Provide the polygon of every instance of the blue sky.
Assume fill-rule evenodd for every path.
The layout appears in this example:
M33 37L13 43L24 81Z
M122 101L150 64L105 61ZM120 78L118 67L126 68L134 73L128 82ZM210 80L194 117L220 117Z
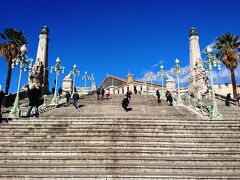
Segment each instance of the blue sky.
M166 1L158 0L63 0L56 1L44 0L9 0L1 2L0 31L7 27L14 27L23 31L28 38L29 51L28 56L35 59L36 55L39 37L40 27L46 24L50 29L49 54L49 66L54 65L56 58L60 57L62 65L66 67L66 73L59 78L62 79L72 68L73 64L77 64L81 72L81 76L86 71L94 74L98 86L105 77L106 73L125 78L129 70L133 73L136 79L140 79L149 71L156 73L162 63L167 70L174 66L175 59L179 58L182 66L187 67L189 64L189 29L193 26L197 28L200 38L200 46L202 50L209 44L211 44L218 36L228 32L239 35L240 24L239 23L239 9L240 1L236 0L230 0L224 1L218 0L200 0L190 1L170 0ZM4 59L0 58L0 83L5 89L5 84L7 64L5 63ZM16 91L18 72L17 68L14 69L10 91ZM84 82L79 77L76 81L76 86L83 86ZM230 82L230 74L223 77L221 82ZM50 78L50 88L55 78L52 74ZM23 79L23 83L26 83L26 73ZM238 76L237 81L240 82Z

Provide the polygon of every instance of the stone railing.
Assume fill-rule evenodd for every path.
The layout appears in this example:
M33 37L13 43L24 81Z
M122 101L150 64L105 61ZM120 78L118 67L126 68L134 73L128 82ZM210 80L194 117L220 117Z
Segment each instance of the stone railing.
M39 105L38 111L39 109L39 113L43 113L54 109L58 107L60 107L66 104L67 101L65 97L61 96L59 96L57 97L58 105L51 105L51 103L48 104L48 102L51 102L52 98L53 97L48 97L47 95L43 95L43 103L40 107Z
M189 94L188 97L187 95L185 101L190 108L191 106L191 108L199 113L200 113L204 116L209 116L210 118L210 113L212 109L212 106L205 102L203 102L195 98L190 96Z
M5 106L3 107L8 107L13 106L17 93L13 93L13 94L6 95L4 99L3 105ZM27 91L25 90L23 90L19 92L19 99L22 100L26 98L27 98Z
M236 106L240 106L240 102L239 101L240 97L239 97L236 99L231 98L229 101L230 104ZM216 100L217 99L225 102L226 100L226 96L215 93Z

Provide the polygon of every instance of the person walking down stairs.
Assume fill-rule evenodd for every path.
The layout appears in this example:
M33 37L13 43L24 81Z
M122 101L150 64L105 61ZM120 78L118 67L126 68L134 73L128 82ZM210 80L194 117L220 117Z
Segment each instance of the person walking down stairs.
M76 110L78 107L78 102L79 98L80 98L78 93L76 92L74 92L72 99L73 97L73 105L75 108Z
M70 100L71 94L67 91L65 96L67 101L67 106L69 106L70 102Z
M103 87L101 91L101 95L102 101L104 98L105 91Z
M129 99L127 95L125 95L122 101L122 106L125 111L128 111Z
M157 89L156 94L158 101L158 103L161 103L160 94L159 89L158 91Z
M40 88L35 86L35 85L32 84L30 87L29 89L28 87L27 93L29 100L29 105L28 110L26 114L26 117L30 117L31 113L33 108L35 108L35 113L36 114L34 114L37 118L39 114L38 112L38 108L40 105L40 98L42 97L41 90Z
M106 93L106 98L108 101L109 95L110 97L110 93L109 89L107 89L105 95Z
M97 100L101 99L100 98L100 94L101 94L99 87L96 93L97 93Z
M171 94L170 91L166 91L165 96L166 96L166 100L169 104L169 106L173 106L173 99Z

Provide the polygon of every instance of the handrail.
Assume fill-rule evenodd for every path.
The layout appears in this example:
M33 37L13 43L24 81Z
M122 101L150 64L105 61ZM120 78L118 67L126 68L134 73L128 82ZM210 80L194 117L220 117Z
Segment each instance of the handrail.
M236 106L240 106L239 98L240 100L239 96L237 99L233 98L231 98L229 99L229 103ZM215 93L215 97L219 100L224 101L226 101L226 96L219 94Z

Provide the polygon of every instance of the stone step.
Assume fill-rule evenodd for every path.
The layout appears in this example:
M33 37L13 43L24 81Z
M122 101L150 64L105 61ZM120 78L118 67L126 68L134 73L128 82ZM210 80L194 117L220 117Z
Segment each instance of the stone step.
M67 126L59 124L59 125L38 124L26 124L24 128L23 125L13 125L4 127L4 129L12 130L22 128L30 130L31 130L32 127L34 130L41 129L54 129L58 130L63 129L61 130L68 129L72 129L86 128L90 129L99 128L105 128L114 129L119 128L117 129L134 128L152 128L154 133L155 128L156 129L171 130L174 132L181 129L184 130L194 130L198 131L199 130L203 130L203 132L218 130L222 130L231 131L234 133L239 132L240 128L238 125L220 126L216 125L206 126L197 126L189 124L189 125L174 124L170 125L164 125L160 123L151 124L153 123L139 124L132 123L126 124L128 123L122 124L114 124L108 123L110 124L92 124L91 126L88 124L82 124L71 126Z
M169 166L169 163L176 164L181 165L179 164L185 163L188 165L198 165L196 166L206 165L213 166L217 164L228 165L239 165L240 167L240 159L233 159L219 158L203 157L199 158L199 157L195 158L189 157L183 157L185 158L175 156L171 157L156 158L148 157L115 157L117 156L111 157L106 157L98 156L94 157L80 156L71 156L66 157L60 156L56 157L48 156L50 157L42 156L16 156L12 157L1 157L0 160L0 164L7 163L29 163L36 163L36 161L40 163L55 163L62 164L66 163L70 164L72 162L81 164L84 163L112 163L114 162L130 164L130 163L135 164L141 164L145 163L158 165L168 164Z
M211 134L203 133L201 133L193 135L194 131L189 133L183 132L183 134L180 132L176 131L176 133L170 132L172 131L164 132L166 131L160 132L142 132L140 131L138 132L134 130L134 132L128 131L109 131L108 133L108 130L104 131L90 131L92 130L86 131L72 132L50 131L46 130L45 132L27 132L29 131L6 133L2 133L0 138L1 140L5 138L8 139L12 139L17 138L15 139L30 138L38 138L49 137L57 139L62 139L66 138L66 140L75 140L80 139L84 137L96 137L100 138L102 137L107 139L108 137L117 138L117 137L124 138L129 138L134 137L132 138L144 137L148 139L151 137L151 139L157 139L161 140L172 139L176 139L179 141L186 139L188 141L196 141L194 140L203 141L213 141L222 140L224 141L225 139L230 140L235 140L235 142L240 142L238 139L240 137L240 133L235 134L223 134L215 133L211 132Z
M31 124L38 124L36 123L45 124L68 124L93 123L104 123L108 122L123 123L127 122L128 123L135 123L133 122L140 123L151 123L149 122L155 123L159 123L159 122L168 124L169 123L183 123L181 124L188 123L193 123L198 125L207 124L227 124L225 125L232 124L236 124L240 125L240 120L228 120L230 121L223 120L215 121L196 119L185 118L181 119L174 119L166 118L162 119L162 117L149 117L149 119L148 119L144 117L137 117L133 118L125 117L118 118L104 117L95 118L91 117L91 118L86 117L60 118L44 118L40 117L42 118L17 119L19 120L10 121L8 122L12 124L10 125L17 124L26 124L24 123Z
M230 176L236 176L240 174L240 167L234 166L211 166L213 167L205 166L200 167L196 166L182 166L178 167L166 166L156 166L154 165L150 166L142 165L138 165L134 166L134 165L129 166L124 164L120 164L114 163L116 164L86 164L78 165L74 164L70 165L45 164L32 164L28 166L24 164L6 164L0 165L0 174L20 174L24 172L30 174L34 173L38 173L45 174L52 173L56 174L56 172L59 174L69 174L73 173L73 174L81 172L81 174L90 174L99 175L104 174L104 175L108 174L115 175L122 174L129 175L127 174L146 175L155 175L159 174L159 175L163 174L168 175L179 175L183 174L190 175L211 175L216 174L225 176L229 175Z
M134 153L138 154L139 152L142 153L149 153L170 154L168 153L175 154L183 153L198 154L213 154L217 153L226 154L239 154L239 147L235 146L236 147L228 147L224 146L223 148L214 146L205 146L203 145L202 147L198 146L194 147L175 147L174 144L172 146L164 147L131 147L119 147L121 146L113 147L73 147L65 147L59 148L61 147L53 148L38 147L34 148L21 148L23 149L15 148L7 148L1 149L0 154L8 156L12 154L13 155L25 155L24 153L30 154L30 155L34 153L46 153L46 155L50 155L51 153L55 153L61 155L61 153L64 154L67 152L79 154L93 152L97 154L101 152L104 153Z
M162 146L167 143L174 144L175 146L180 145L187 144L192 145L193 143L193 147L199 145L205 146L208 144L218 146L216 145L221 146L223 147L231 145L235 146L239 144L240 142L239 140L235 140L240 137L232 138L190 138L192 137L186 138L183 137L179 138L172 137L168 138L165 137L161 138L145 138L145 137L141 139L141 137L126 137L121 139L119 138L113 137L112 139L109 137L105 137L97 139L98 138L86 137L67 137L66 139L62 137L58 137L46 135L47 136L31 137L27 137L0 139L0 147L9 147L9 143L10 144L15 142L19 147L23 145L34 146L38 145L40 143L43 145L51 146L49 143L51 138L55 140L54 146L60 145L61 146L78 146L82 144L83 142L83 146L85 146L92 143L98 144L99 143L105 143L101 145L104 146L108 146L110 147L115 145L116 143L120 145L131 144L131 146L135 145L142 146L140 145L151 146ZM135 138L136 142L133 142ZM217 142L220 141L222 142Z
M147 173L140 175L133 173L128 172L128 175L119 173L117 174L103 173L95 175L89 173L89 174L84 175L78 172L72 173L74 172L68 173L49 173L43 174L36 172L27 174L23 172L21 172L17 174L13 172L6 175L0 175L0 177L1 177L7 180L10 179L16 178L19 180L24 179L38 179L36 180L43 179L50 179L48 178L55 179L60 179L64 180L65 179L74 180L78 179L85 180L93 179L104 180L113 180L117 179L121 180L130 179L147 180L152 179L173 179L173 180L198 178L199 179L213 179L217 180L222 179L238 179L239 175L226 175L222 174L218 175L214 174L199 174L195 175L191 174L189 175L183 174L185 175L175 174L167 175L166 173L158 174L151 174Z
M222 134L219 132L198 131L196 132L193 130L178 129L174 130L168 129L155 129L137 128L131 129L133 128L123 129L109 129L105 128L93 129L93 130L87 126L84 130L84 128L78 130L77 128L73 129L65 129L63 132L62 129L39 129L41 130L35 129L26 129L28 128L20 129L16 129L16 131L9 131L9 129L5 129L0 131L3 138L8 137L28 136L32 136L36 137L39 136L52 135L50 136L55 135L58 137L76 137L88 134L90 135L99 134L102 136L107 135L117 135L121 134L121 136L125 135L126 134L127 136L132 135L140 136L145 135L147 136L152 135L153 137L158 136L160 136L164 138L198 138L196 139L203 138L225 138L223 137L230 138L237 138L240 136L240 132L235 133L231 131L224 134ZM193 135L192 133L194 133L194 137Z
M215 158L239 159L240 155L239 151L237 152L201 152L197 151L191 152L175 151L162 151L161 153L154 151L141 151L143 152L135 151L114 151L116 152L108 151L93 151L89 152L89 151L84 152L84 151L79 152L73 151L75 152L67 151L45 151L43 150L39 151L35 151L31 150L31 151L24 152L20 151L8 152L1 152L1 156L5 157L18 156L50 156L54 157L63 156L67 157L70 156L87 156L91 157L98 156L102 156L106 157L106 158L110 156L123 157L134 157L139 156L143 157L147 157L166 156L164 157L175 156L188 157L195 156L200 158L204 157L206 158L208 157Z
M78 160L97 160L101 159L108 160L112 160L116 159L117 160L149 160L170 161L174 161L179 162L184 161L195 162L193 161L200 162L208 161L217 162L222 162L226 161L233 162L237 161L236 162L240 161L240 157L236 157L235 155L228 155L230 156L225 155L221 156L218 154L209 155L207 154L194 154L196 155L188 154L172 154L168 155L156 154L146 154L144 155L140 153L133 156L133 155L129 153L123 156L121 153L116 154L110 153L110 156L105 156L106 153L100 153L93 155L91 154L93 153L87 153L89 154L75 155L62 156L58 155L47 156L35 155L20 155L4 156L0 156L0 160L35 160L39 159L44 160L71 160L69 159Z
M97 138L93 136L87 137L81 136L77 137L71 136L66 136L66 138L63 136L50 135L46 135L33 137L29 136L22 136L18 138L11 137L7 138L1 138L0 141L0 145L8 146L9 143L17 142L18 146L22 144L26 144L30 145L30 143L36 143L36 144L41 142L41 144L46 143L47 145L49 141L52 142L48 139L53 139L55 140L55 144L60 143L64 144L65 145L64 143L73 145L76 143L78 144L90 142L88 143L97 143L95 144L102 143L106 144L108 143L112 143L107 145L112 146L113 143L123 144L129 143L134 144L149 144L153 146L154 145L161 145L166 143L185 144L189 144L193 143L197 145L197 144L201 144L200 143L204 145L208 143L217 145L221 145L222 143L228 146L230 144L234 145L240 143L240 140L238 140L239 136L235 137L236 138L228 137L221 137L217 138L211 137L202 137L204 138L198 137L200 138L194 137L183 137L185 136L177 137L143 137L133 136L121 137L115 136L113 137L109 136L105 136ZM136 141L133 140L135 139Z
M126 146L126 147L120 145L118 146L113 146L107 147L109 146L103 147L95 146L87 147L89 146L83 147L48 147L50 146L42 147L35 146L31 147L20 147L22 148L16 147L1 147L0 155L4 155L6 153L14 153L19 152L19 153L31 151L35 151L54 152L58 153L67 151L83 153L88 151L97 153L100 152L131 152L137 152L135 151L154 153L154 152L159 153L168 153L166 152L176 153L180 151L186 153L190 152L192 153L196 152L203 153L239 153L240 148L239 147L235 145L226 147L228 146L225 145L221 147L220 145L216 146L216 145L211 146L209 145L202 145L200 148L200 144L194 146L191 144L187 147L176 146L175 144L171 144L167 146L158 147L154 146L147 146L143 147L135 146L137 147L132 146L130 147Z

